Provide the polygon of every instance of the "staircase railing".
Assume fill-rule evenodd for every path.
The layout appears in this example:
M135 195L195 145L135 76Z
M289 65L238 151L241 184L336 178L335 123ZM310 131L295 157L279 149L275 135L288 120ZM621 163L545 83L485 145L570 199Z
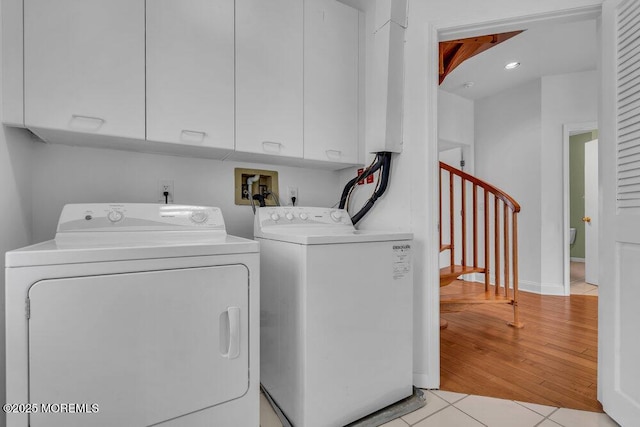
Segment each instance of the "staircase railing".
M484 273L485 293L479 298L443 298L442 302L453 303L466 303L501 302L513 305L514 319L509 324L518 328L523 326L519 319L518 302L518 224L517 220L520 206L511 196L494 186L473 176L440 161L440 251L449 251L449 265L440 269L440 286L446 286L462 275L474 273ZM448 230L443 230L443 208L448 216ZM448 191L448 200L443 203L443 191ZM448 182L448 190L443 188L443 179ZM494 289L491 293L491 279L493 275ZM459 222L455 213L459 208ZM471 205L471 213L467 207L468 201ZM445 235L448 235L448 242L443 241ZM470 224L471 235L467 232ZM455 236L459 230L460 237Z

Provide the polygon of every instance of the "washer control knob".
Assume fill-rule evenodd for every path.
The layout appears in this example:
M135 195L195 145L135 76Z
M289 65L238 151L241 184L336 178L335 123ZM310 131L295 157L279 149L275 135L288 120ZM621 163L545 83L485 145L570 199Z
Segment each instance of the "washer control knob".
M207 212L203 211L193 211L191 214L191 219L194 223L201 224L207 221L208 217L208 216Z
M117 210L112 210L107 214L107 218L110 222L115 223L121 221L124 217L123 213Z
M292 221L294 218L293 214L289 212L285 214L285 216L287 220Z
M305 220L309 219L308 218L308 215L305 213L303 212L299 214L300 219Z
M330 216L334 222L340 222L343 216L343 212L341 211L333 210L335 211L331 211Z
M277 222L280 218L279 214L275 213L272 213L270 216L270 217L272 220Z

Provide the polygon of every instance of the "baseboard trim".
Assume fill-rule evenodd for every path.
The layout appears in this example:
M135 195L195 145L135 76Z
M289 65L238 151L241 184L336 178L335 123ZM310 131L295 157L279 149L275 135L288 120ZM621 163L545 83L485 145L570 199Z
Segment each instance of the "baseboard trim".
M565 291L563 285L555 284L542 284L538 282L529 281L523 280L519 280L519 290L521 291L534 293L542 295L561 296L565 296ZM480 273L475 273L475 281L477 282L484 283L484 274ZM493 285L495 284L493 275L490 278L490 284ZM513 288L513 285L510 286Z
M524 281L520 280L519 283L519 290L538 294L542 295L559 296L565 296L564 286L560 285L544 284L528 281Z
M418 388L427 389L435 389L439 388L440 384L435 384L432 382L427 374L418 373L414 372L413 375L413 385Z
M580 262L585 263L585 258L571 257L570 256L570 261L575 262Z

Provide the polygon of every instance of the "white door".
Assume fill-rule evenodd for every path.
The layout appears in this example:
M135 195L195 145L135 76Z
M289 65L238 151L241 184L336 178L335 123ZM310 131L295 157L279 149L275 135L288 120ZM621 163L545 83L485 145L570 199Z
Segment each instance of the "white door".
M146 3L147 22L146 27L147 140L229 149L234 150L234 0L155 0Z
M585 224L585 281L591 284L598 285L598 189L598 139L585 143L585 158L584 163L585 185L584 201L585 213L583 220Z
M148 426L204 409L242 396L248 390L248 271L243 265L224 266L46 280L36 283L29 291L30 307L29 332L29 396L32 403L73 403L89 405L79 413L40 411L30 416L30 426L54 427L91 426ZM98 405L98 411L91 413L93 403Z
M24 0L24 70L25 122L27 126L145 139L145 2L141 0L98 0L90 1L68 0Z
M601 60L602 80L601 124L599 142L600 180L600 235L599 314L598 397L607 413L622 426L636 426L640 417L640 341L638 337L640 290L640 110L640 94L638 83L640 79L640 63L637 53L640 49L640 3L636 0L606 0L603 4Z
M350 163L358 163L358 90L359 16L357 10L334 0L306 0L304 14L304 158L316 160Z
M236 150L247 152L302 158L303 154L303 2L299 0L235 0L236 24Z

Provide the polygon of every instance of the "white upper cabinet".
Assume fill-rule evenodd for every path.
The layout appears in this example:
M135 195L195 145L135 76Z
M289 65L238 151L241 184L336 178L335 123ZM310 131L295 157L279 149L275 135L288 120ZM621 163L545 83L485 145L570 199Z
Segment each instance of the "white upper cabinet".
M301 158L303 154L303 0L236 0L236 150L244 152L259 153Z
M346 163L358 163L358 124L359 30L359 18L357 10L333 0L305 0L304 75L304 158L308 159Z
M147 140L229 149L234 149L234 0L154 0L147 2L146 42L147 46Z
M24 0L24 59L25 123L26 127L55 129L145 139L145 32L144 28L145 0Z

